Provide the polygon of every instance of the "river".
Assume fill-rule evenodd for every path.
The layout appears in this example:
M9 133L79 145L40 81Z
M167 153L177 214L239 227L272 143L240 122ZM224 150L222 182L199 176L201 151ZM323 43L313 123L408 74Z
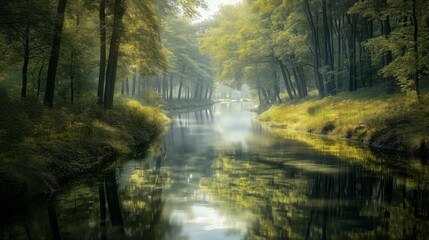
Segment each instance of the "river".
M350 143L333 141L303 134L292 134L281 137L265 130L261 127L254 114L248 111L252 103L236 103L215 104L212 108L189 113L175 115L162 143L155 147L150 156L144 159L132 159L123 161L93 176L72 184L44 204L31 205L28 211L14 216L2 216L0 223L0 239L163 239L182 240L283 239L429 239L429 182L427 176L427 167L414 160L381 157L373 154L366 148Z

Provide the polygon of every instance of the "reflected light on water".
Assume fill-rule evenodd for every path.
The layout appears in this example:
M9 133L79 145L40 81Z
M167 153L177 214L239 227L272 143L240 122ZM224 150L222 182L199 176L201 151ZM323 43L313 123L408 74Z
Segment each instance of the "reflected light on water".
M217 236L217 240L221 235L223 239L242 239L246 235L247 223L244 216L241 220L239 216L227 216L220 213L219 210L213 207L201 205L193 205L188 213L182 210L173 210L170 214L169 223L173 225L181 225L183 228L183 234L192 239L198 240L203 239L213 239L213 236ZM216 231L216 235L212 234Z
M246 111L242 111L243 105L234 104L228 103L230 104L223 104L219 105L219 108L225 111L227 108L228 112L222 112L219 110L215 110L216 121L215 128L221 135L221 144L238 144L246 150L248 146L247 142L248 140L249 131L251 123L252 122L248 120L253 116L250 112Z
M343 171L343 169L334 166L332 167L328 165L318 164L318 163L300 160L301 161L287 161L283 164L289 166L291 166L296 167L294 168L305 170L305 171L323 173L330 174L339 173Z

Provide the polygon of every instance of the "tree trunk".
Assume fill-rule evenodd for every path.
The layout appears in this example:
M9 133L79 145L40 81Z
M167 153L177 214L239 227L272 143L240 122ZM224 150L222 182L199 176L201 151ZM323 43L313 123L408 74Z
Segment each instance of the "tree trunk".
M329 95L334 94L335 84L332 76L333 66L333 57L331 53L331 29L329 28L327 11L327 7L326 0L322 0L322 12L323 34L323 53L324 65L327 69L326 68L327 71L325 77L326 81L326 95Z
M414 27L413 38L413 45L414 57L415 71L413 75L413 79L415 84L415 88L418 102L421 102L421 97L419 83L419 60L418 41L418 23L416 11L416 0L412 0L412 15Z
M293 85L290 72L287 66L285 65L287 64L282 63L284 69L287 77L288 83L288 84L290 87L293 93L294 98L298 97L297 96L296 90L294 85Z
M293 97L291 89L289 84L288 79L285 68L284 69L284 65L283 63L280 59L276 58L277 61L280 67L282 75L287 92L290 99L293 100L294 97Z
M158 75L156 81L157 86L157 90L158 94L161 94L161 83L160 78Z
M298 94L300 98L302 98L306 97L308 95L307 90L306 83L302 75L301 69L295 64L295 60L293 59L291 59L289 60L292 66L293 73L295 78L296 86L297 84Z
M113 29L112 32L110 47L109 51L109 55L106 73L106 83L104 95L104 108L110 108L113 106L113 102L115 86L116 75L118 58L119 53L119 49L121 34L120 32L122 27L122 18L125 12L126 8L125 3L126 5L126 0L115 0Z
M337 85L337 91L338 91L342 90L343 86L342 81L342 73L341 75L342 69L342 44L344 40L342 34L342 24L341 18L338 19L337 32L337 45L338 51L337 64L337 72L338 70L337 77L337 82L336 87Z
M127 77L125 81L125 93L129 96L130 95L129 88L129 78Z
M132 80L132 88L131 95L134 96L135 96L136 92L136 83L137 79L136 74L136 68L133 67L132 70L132 75L133 73Z
M349 36L348 40L349 58L349 91L356 91L357 89L357 78L356 57L356 44L357 22L357 18L356 14L351 16L347 16L347 18L349 26Z
M213 87L211 87L209 92L209 96L208 99L212 99L213 89Z
M389 16L386 16L386 18L383 22L383 34L384 34L386 38L390 35L391 31L390 20ZM387 65L391 63L393 59L391 50L390 52L389 50L385 56L385 60L384 65Z
M316 27L314 23L313 16L309 5L308 0L304 0L304 8L306 12L306 16L309 24L310 25L313 48L314 58L313 56L314 64L314 73L319 97L321 98L325 97L325 93L324 84L319 72L320 66L320 50L318 33Z
M180 77L180 81L178 93L177 99L180 100L181 98L182 89L183 85L183 78L186 68L186 67L184 64L182 68L182 73Z
M367 65L368 69L367 74L367 76L369 87L372 87L373 85L373 74L372 61L370 52L366 49ZM373 38L373 20L369 20L369 22L367 25L367 39L369 39Z
M268 104L270 101L270 99L267 92L264 88L261 88L261 90L265 100L265 104Z
M173 97L173 77L170 73L170 83L169 92L170 90L169 100L172 101Z
M26 14L25 19L24 39L24 58L22 70L22 82L21 97L26 97L27 91L27 87L28 77L27 79L28 71L28 67L30 51L29 48L30 38L30 34L29 23L28 14ZM29 0L26 0L26 7L29 8Z
M74 102L74 77L73 77L69 80L71 80L70 83L70 96L71 104L75 103Z
M202 99L203 85L202 83L201 83L200 85L199 98L201 101Z
M196 100L198 95L199 85L200 85L200 81L198 79L194 94L194 100Z
M204 95L204 99L207 100L208 98L209 88L207 85L206 90Z
M48 67L47 79L45 91L44 101L44 105L49 107L53 107L54 96L55 84L56 73L57 69L60 50L61 44L61 38L63 26L64 19L64 15L66 7L67 0L59 0L58 6L55 26L50 56Z
M179 87L177 99L179 102L181 98L181 94L183 85L183 80L181 79L179 85Z
M98 92L97 94L98 98L98 103L100 106L103 105L103 101L104 85L105 79L106 57L106 35L105 8L105 1L107 0L100 0L99 15L99 19L100 23L99 27L100 39L100 54L99 71Z
M70 100L72 105L74 102L74 86L75 68L75 60L76 50L74 46L72 46L70 57ZM78 13L76 20L76 27L75 34L78 35L79 33L80 17Z
M46 64L42 63L41 67L40 67L38 75L37 88L37 99L39 96L41 85L41 76L43 69L45 65Z
M167 77L165 73L163 74L162 87L162 93L163 99L167 99L168 88Z
M302 88L304 97L308 96L308 92L306 82L303 76L303 71L304 73L303 66L301 65L297 66L296 67L298 76L300 81L301 87Z

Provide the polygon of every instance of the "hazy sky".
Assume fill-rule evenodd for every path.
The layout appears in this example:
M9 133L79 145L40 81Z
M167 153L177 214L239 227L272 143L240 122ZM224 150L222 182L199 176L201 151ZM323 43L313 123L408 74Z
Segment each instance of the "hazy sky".
M239 2L242 0L206 0L207 4L208 4L209 10L207 11L202 10L200 11L201 17L201 19L205 19L208 18L213 15L218 11L218 5L234 4Z

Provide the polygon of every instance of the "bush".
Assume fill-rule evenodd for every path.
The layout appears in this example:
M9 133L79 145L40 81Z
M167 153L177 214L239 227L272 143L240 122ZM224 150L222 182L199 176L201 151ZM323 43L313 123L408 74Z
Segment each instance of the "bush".
M143 91L140 96L142 99L144 104L154 107L158 107L162 106L163 102L163 98L162 98L161 94L155 91L150 89L147 89Z

